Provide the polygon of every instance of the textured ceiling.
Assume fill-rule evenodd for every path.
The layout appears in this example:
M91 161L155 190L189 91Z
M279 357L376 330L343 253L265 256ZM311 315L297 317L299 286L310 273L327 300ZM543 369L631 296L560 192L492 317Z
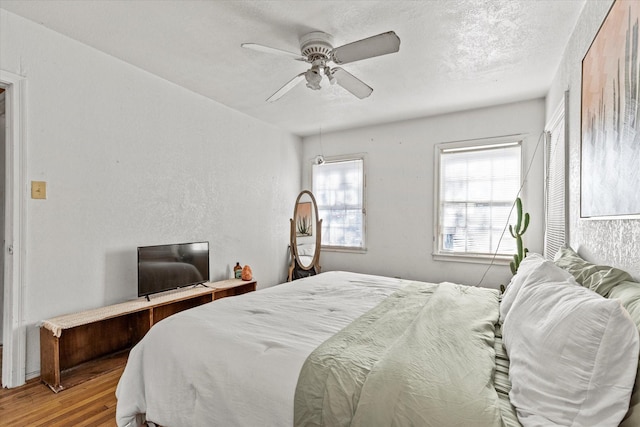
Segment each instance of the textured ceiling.
M443 113L544 96L555 74L565 47L585 0L442 0L420 1L277 1L71 0L19 1L1 0L0 7L27 18L232 108L302 136L323 132ZM345 69L375 89L369 98L359 100L342 88L323 81L323 90L313 91L300 84L277 102L265 103L266 99L293 77L307 69L309 65L289 58L241 48L241 43L252 42L299 53L299 37L310 31L323 31L334 35L334 47L391 30L401 38L400 52L344 65Z

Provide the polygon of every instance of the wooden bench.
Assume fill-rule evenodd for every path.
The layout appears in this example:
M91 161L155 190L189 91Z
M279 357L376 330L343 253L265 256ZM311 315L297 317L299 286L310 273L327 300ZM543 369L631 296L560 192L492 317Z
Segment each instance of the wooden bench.
M149 302L145 297L118 304L60 316L43 321L40 330L41 379L56 393L64 389L80 383L108 370L111 365L115 367L120 366L127 357L129 349L139 342L155 323L175 313L222 298L255 291L257 282L232 279L218 282L207 283L205 287L198 287L183 289L152 295Z

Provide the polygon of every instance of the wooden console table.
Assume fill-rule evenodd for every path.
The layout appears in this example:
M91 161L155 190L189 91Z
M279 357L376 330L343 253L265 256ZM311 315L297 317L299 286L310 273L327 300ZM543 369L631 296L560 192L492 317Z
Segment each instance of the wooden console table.
M150 302L143 297L123 303L56 317L44 321L40 329L41 379L56 393L64 389L80 383L96 375L96 360L112 357L119 366L128 353L126 351L135 345L149 330L157 322L175 313L222 298L255 291L257 282L230 279L225 281L206 283L207 287L198 287L176 290L150 296Z

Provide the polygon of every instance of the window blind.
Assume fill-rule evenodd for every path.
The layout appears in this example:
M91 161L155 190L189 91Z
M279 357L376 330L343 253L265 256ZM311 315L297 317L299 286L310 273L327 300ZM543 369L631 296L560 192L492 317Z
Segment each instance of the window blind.
M566 157L564 103L557 111L548 127L545 142L545 232L543 256L548 259L553 259L557 252L566 243L566 184L565 179Z
M440 153L439 253L486 255L499 254L512 254L515 250L515 241L509 236L502 237L520 187L521 167L521 147L519 141L503 144L478 145L452 149L442 149Z

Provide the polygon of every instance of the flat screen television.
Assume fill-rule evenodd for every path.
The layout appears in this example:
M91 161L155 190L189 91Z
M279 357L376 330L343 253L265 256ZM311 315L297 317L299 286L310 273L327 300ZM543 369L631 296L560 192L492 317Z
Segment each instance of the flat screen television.
M186 243L137 247L138 263L138 297L147 296L155 293L204 283L209 281L209 242L194 242Z

